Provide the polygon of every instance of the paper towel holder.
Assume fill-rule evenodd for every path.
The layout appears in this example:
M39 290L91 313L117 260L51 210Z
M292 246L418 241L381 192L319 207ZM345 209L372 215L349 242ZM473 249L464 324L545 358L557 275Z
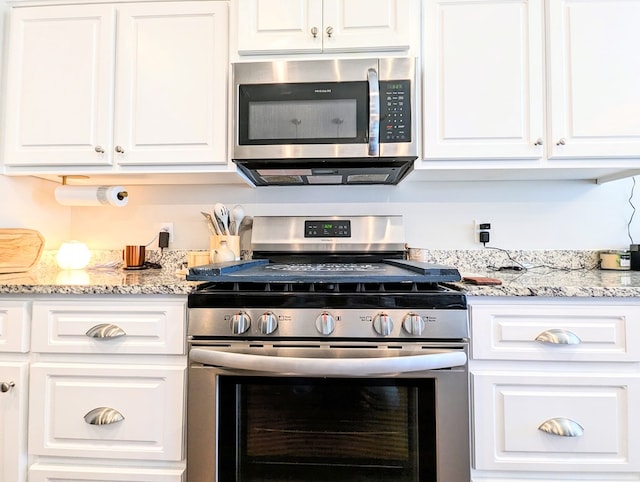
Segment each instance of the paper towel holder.
M61 204L74 206L89 205L115 205L121 207L127 204L129 195L128 191L123 186L104 186L70 185L66 182L70 179L89 179L89 176L83 175L61 175L61 185L55 191L56 200ZM69 191L64 192L65 189L72 190L72 192L81 198L68 200Z

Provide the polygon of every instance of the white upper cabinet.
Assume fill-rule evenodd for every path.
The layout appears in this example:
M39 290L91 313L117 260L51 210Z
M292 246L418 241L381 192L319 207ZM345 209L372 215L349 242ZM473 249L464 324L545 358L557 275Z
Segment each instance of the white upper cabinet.
M83 164L102 165L111 164L112 111L113 79L110 73L113 69L116 12L114 6L104 5L13 8L11 14L7 87L5 165Z
M121 164L157 164L226 163L226 103L228 60L228 45L227 6L225 2L178 2L174 3L138 4L134 3L119 6L116 73L115 117L115 137L117 162ZM123 154L118 154L118 144L125 149Z
M6 166L140 166L226 163L226 112L228 57L228 7L226 2L159 2L149 3L19 7L11 9L5 160Z
M640 56L636 54L640 39L640 0L425 0L423 12L423 159L418 169L458 169L451 179L473 178L466 173L484 169L491 179L612 179L638 173L640 153Z
M411 23L419 13L419 0L238 0L238 51L241 55L248 54L307 53L368 51L400 51L409 49L412 35Z
M640 41L640 0L604 0L596 1L574 0L550 0L548 4L548 29L549 35L548 58L549 92L549 157L555 158L640 157L640 56L638 52Z
M424 21L424 157L430 159L445 158L539 158L543 156L543 106L543 0L472 0L462 2L458 0L427 0L425 4Z

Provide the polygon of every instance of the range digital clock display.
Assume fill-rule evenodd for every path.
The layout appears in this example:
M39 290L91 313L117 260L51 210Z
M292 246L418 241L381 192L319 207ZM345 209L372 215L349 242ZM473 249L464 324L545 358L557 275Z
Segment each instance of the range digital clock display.
M349 220L333 221L307 221L305 223L305 238L328 237L342 238L345 237L351 237L351 224Z

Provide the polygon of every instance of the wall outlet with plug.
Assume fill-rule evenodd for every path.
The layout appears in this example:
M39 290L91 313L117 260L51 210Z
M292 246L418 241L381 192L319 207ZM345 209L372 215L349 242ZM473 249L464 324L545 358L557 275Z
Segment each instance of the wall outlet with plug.
M173 242L174 234L174 227L173 223L169 222L160 223L159 238L159 244L158 242L160 248L166 248L170 242Z
M490 242L490 232L492 225L489 223L474 221L474 241L479 242L485 245Z

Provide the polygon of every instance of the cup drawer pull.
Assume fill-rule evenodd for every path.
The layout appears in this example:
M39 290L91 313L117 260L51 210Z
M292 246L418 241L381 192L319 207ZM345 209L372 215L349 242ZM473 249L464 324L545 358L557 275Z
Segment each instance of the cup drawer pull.
M87 336L97 339L112 339L127 335L123 329L118 326L113 324L106 323L97 325L89 329L86 333Z
M119 412L113 408L105 407L98 407L88 412L84 417L86 423L93 425L107 425L116 423L124 420L124 416Z
M541 424L538 429L549 434L565 437L579 437L583 435L584 431L583 427L578 423L570 419L563 417L557 417L548 420Z
M576 345L581 343L581 339L574 333L570 331L562 329L550 329L538 334L535 340L545 344L562 345Z

